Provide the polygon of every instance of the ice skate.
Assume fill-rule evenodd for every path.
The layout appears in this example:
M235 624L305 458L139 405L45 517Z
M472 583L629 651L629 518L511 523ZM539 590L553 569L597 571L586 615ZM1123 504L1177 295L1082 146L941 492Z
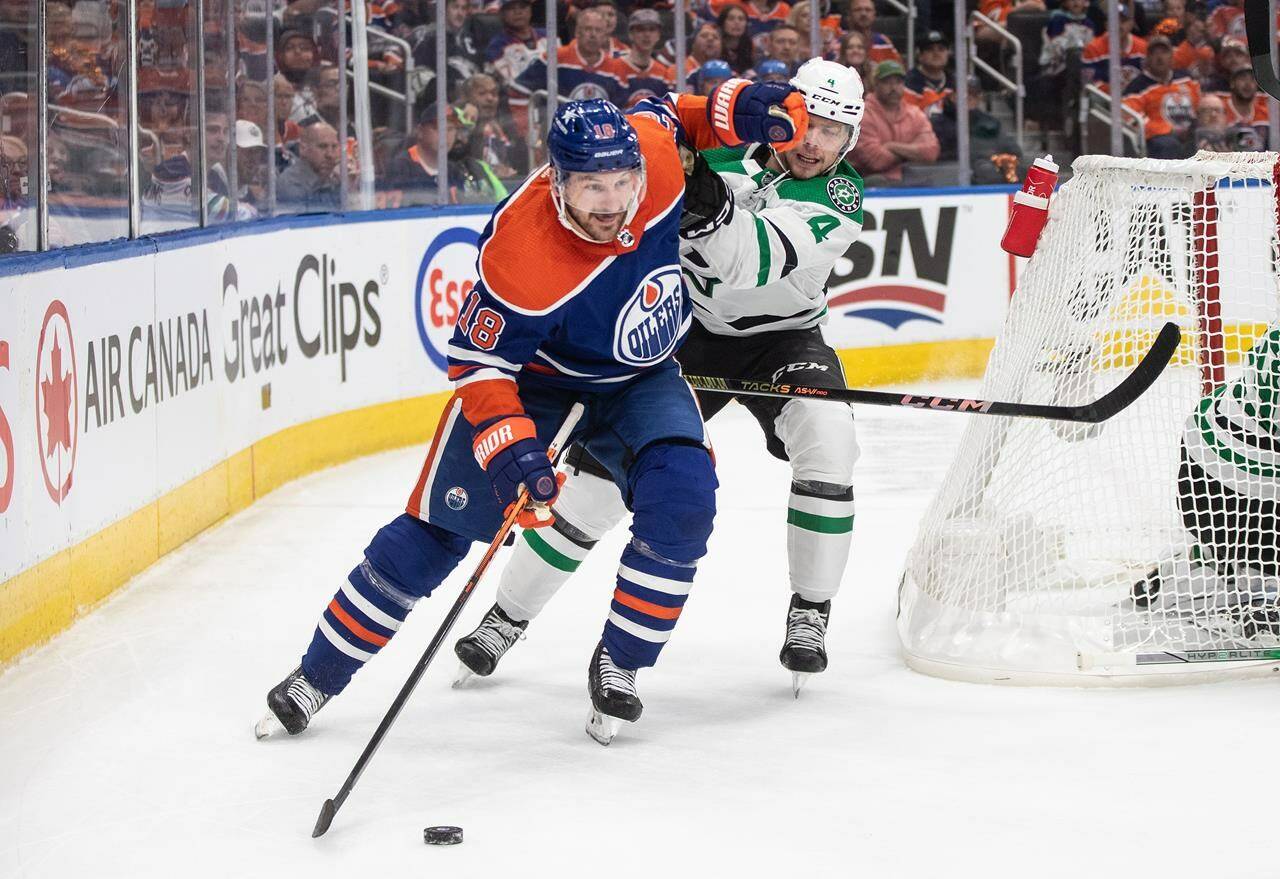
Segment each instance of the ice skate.
M589 668L589 689L592 705L592 710L585 729L593 739L602 745L609 745L618 732L622 722L634 723L641 715L643 708L636 689L635 679L636 671L619 668L613 661L604 645L600 641L592 657Z
M300 733L307 728L311 718L326 704L330 696L320 691L308 680L299 667L268 692L267 698L268 712L254 727L255 735L259 740L269 737L282 729L292 736Z
M455 653L461 662L453 686L456 688L463 685L472 675L487 677L493 673L499 660L519 640L524 638L528 622L513 620L495 603L485 615L480 624L474 631L455 642Z
M831 602L809 602L793 594L787 615L786 636L779 658L783 666L792 672L794 697L798 698L800 692L810 675L824 671L828 663L824 641L825 633L830 613Z

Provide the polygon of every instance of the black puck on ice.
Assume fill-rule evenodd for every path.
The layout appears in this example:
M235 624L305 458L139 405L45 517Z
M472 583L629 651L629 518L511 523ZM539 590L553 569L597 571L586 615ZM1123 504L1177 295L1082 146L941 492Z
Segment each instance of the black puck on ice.
M432 826L424 829L424 843L431 845L454 845L463 843L463 828L455 826Z

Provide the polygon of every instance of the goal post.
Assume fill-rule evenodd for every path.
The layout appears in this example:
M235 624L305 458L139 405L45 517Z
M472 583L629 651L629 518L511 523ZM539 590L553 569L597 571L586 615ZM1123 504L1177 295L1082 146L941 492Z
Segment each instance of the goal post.
M1073 404L1096 398L1124 379L1166 321L1178 323L1184 339L1166 371L1134 405L1100 426L995 418L971 422L909 552L900 584L898 629L909 665L927 673L975 681L1066 685L1170 683L1280 671L1280 285L1277 274L1277 153L1200 154L1184 162L1083 156L1055 198L1037 251L1028 263L989 361L980 396L1025 403Z

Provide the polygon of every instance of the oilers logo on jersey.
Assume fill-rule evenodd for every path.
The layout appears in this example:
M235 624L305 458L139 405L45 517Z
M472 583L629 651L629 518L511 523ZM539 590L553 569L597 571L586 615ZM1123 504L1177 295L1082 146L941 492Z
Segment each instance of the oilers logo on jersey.
M647 366L657 363L671 354L680 335L682 308L682 282L679 266L669 265L650 272L640 283L620 312L615 328L614 355L618 360L636 366Z

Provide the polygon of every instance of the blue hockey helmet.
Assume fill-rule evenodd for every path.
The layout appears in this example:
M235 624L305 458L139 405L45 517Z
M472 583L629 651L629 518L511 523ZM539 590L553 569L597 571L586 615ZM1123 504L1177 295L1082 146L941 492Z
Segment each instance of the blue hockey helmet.
M559 107L554 117L547 140L550 163L558 173L615 171L636 168L641 165L641 151L637 134L625 117L613 104L602 98L567 102Z

